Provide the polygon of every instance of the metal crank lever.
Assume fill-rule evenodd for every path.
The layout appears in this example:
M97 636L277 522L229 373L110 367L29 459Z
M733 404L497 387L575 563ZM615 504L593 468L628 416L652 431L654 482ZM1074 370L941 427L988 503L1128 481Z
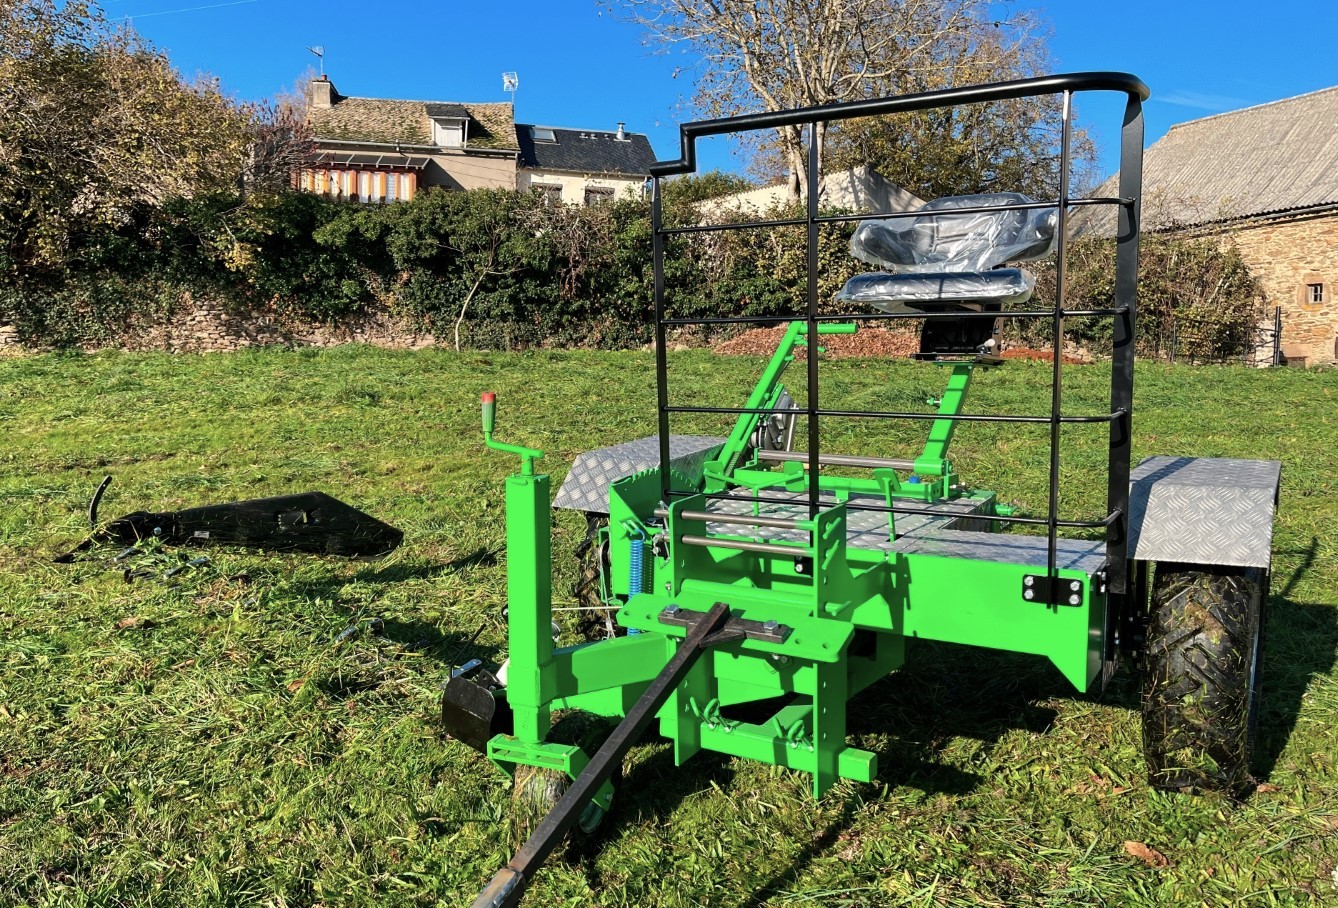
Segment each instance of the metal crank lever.
M633 706L549 814L543 819L506 867L499 870L473 903L473 908L515 908L537 872L578 819L583 808L610 777L668 699L703 653L712 647L740 639L741 633L721 633L729 619L728 603L717 602L710 610L693 620L688 634L674 655Z

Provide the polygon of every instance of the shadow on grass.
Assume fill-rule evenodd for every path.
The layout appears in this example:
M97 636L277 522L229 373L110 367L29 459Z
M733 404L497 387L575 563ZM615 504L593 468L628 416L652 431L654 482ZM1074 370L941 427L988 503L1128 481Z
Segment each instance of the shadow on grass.
M1331 604L1297 602L1290 597L1298 583L1312 568L1317 557L1318 540L1312 537L1299 565L1278 589L1279 576L1274 578L1266 622L1261 665L1261 704L1254 762L1257 777L1262 781L1268 779L1296 726L1305 695L1313 679L1327 675L1333 670L1338 642L1338 608Z

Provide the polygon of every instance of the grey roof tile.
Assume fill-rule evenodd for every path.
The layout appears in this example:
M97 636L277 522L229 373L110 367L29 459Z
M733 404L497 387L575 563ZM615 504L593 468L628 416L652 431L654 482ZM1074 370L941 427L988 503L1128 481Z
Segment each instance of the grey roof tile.
M1315 92L1178 124L1144 153L1143 206L1145 227L1194 226L1239 218L1272 215L1338 204L1338 86ZM1113 233L1114 207L1102 206L1075 215L1075 227L1081 232ZM1110 197L1117 195L1117 175L1106 180L1093 194Z
M646 135L626 132L624 139L618 139L615 132L558 128L551 128L556 142L535 141L533 124L516 124L516 133L523 167L530 169L649 176L649 166L657 160Z

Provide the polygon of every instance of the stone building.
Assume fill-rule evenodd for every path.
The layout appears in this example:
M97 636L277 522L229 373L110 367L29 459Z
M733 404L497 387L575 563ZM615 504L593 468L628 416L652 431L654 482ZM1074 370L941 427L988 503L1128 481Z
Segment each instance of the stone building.
M1283 352L1289 363L1332 364L1338 361L1338 175L1338 86L1307 94L1178 124L1146 151L1144 165L1143 230L1184 230L1196 234L1233 239L1267 297L1269 311L1281 307ZM1105 207L1089 223L1100 232L1113 233L1113 210ZM1116 196L1116 176L1094 191L1095 196Z
M317 152L316 161L297 176L299 189L364 202L407 201L422 187L435 186L453 190L483 188L536 189L568 204L595 204L626 193L641 194L655 156L646 136L626 131L620 123L616 131L581 130L516 124L511 103L472 103L365 98L341 95L324 75L311 83L309 115Z

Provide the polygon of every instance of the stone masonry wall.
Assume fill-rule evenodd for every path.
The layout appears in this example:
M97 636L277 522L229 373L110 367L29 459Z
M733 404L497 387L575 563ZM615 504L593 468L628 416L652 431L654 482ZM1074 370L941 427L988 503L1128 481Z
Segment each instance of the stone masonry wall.
M1282 308L1282 344L1284 352L1305 357L1308 365L1338 363L1338 215L1268 222L1234 228L1230 235L1267 296L1270 320L1274 306ZM1309 285L1322 284L1323 302L1311 303Z
M419 349L436 345L436 338L384 313L377 313L349 320L334 326L257 313L231 311L219 302L206 298L195 298L188 294L170 317L128 331L121 344L125 349L179 352L208 352L231 351L254 346L277 345L325 347L348 343L362 343L391 348Z

